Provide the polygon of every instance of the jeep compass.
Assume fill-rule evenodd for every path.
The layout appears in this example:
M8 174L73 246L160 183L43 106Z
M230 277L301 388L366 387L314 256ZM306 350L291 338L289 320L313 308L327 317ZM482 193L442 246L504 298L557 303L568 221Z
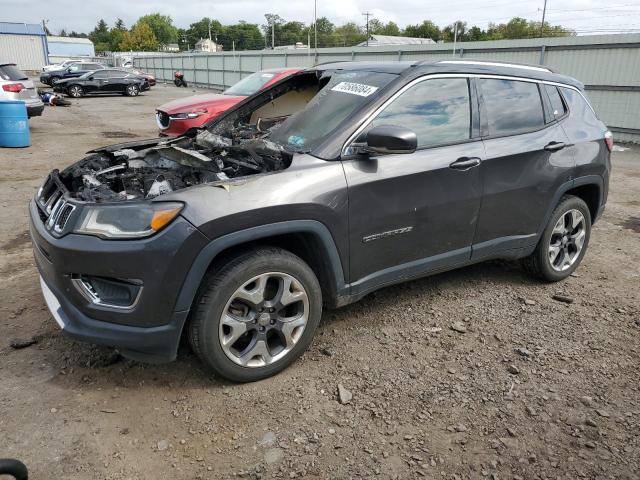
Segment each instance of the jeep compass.
M381 287L491 259L520 259L527 271L544 281L561 281L576 269L585 255L593 224L604 209L608 191L612 137L589 104L582 83L539 66L458 60L434 62L333 63L298 72L247 98L202 127L184 136L126 143L97 149L62 171L52 171L30 204L31 234L45 300L60 328L74 338L118 348L124 356L145 361L173 361L183 333L204 363L217 375L240 383L275 375L302 354L311 342L323 309L346 305Z

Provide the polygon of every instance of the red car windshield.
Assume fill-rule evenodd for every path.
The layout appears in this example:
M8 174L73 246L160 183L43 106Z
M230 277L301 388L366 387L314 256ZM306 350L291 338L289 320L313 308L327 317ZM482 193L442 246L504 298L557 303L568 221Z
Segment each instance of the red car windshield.
M276 75L275 73L263 72L256 72L241 80L223 92L226 95L245 96L249 96L260 90L265 84L273 79Z

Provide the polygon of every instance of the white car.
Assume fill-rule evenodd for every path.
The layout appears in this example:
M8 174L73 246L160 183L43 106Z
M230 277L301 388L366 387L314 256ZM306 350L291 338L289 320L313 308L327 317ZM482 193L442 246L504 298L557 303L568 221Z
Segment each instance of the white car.
M27 111L29 117L41 115L44 108L44 104L41 99L33 82L22 71L17 68L15 64L0 64L0 101L5 100L20 100L25 102Z
M45 72L53 70L57 70L66 68L67 67L71 64L76 62L79 60L66 59L60 63L48 65L43 67L42 70Z

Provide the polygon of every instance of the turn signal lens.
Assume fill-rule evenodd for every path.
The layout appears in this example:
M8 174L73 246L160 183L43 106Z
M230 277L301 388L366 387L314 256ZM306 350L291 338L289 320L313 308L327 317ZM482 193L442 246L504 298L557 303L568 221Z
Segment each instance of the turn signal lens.
M614 145L613 136L611 131L607 131L604 136L605 142L610 153L612 150Z
M160 230L170 223L174 218L178 215L182 208L182 206L178 207L175 207L164 210L158 210L154 213L150 223L150 227L156 232Z

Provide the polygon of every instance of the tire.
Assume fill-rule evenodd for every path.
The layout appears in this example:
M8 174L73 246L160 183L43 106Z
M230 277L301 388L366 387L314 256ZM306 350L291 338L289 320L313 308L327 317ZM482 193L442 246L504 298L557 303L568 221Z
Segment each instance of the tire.
M303 353L310 344L321 317L322 309L322 298L320 286L314 273L306 263L294 254L280 248L262 247L238 255L217 268L204 279L188 330L189 341L194 351L206 366L219 376L238 383L256 381L273 375L283 370Z
M536 248L532 254L522 260L523 268L533 276L548 282L556 282L564 279L573 273L580 264L586 252L590 238L591 226L591 216L589 208L583 200L575 196L564 195L552 213L548 223Z
M140 90L138 86L134 84L131 84L126 87L125 91L125 95L133 97L137 96L140 92Z
M49 80L49 85L51 86L55 85L59 80L60 82L61 77L57 76L51 76Z
M79 98L83 96L84 95L84 91L82 86L78 85L72 85L67 88L67 94L72 97L75 98Z

